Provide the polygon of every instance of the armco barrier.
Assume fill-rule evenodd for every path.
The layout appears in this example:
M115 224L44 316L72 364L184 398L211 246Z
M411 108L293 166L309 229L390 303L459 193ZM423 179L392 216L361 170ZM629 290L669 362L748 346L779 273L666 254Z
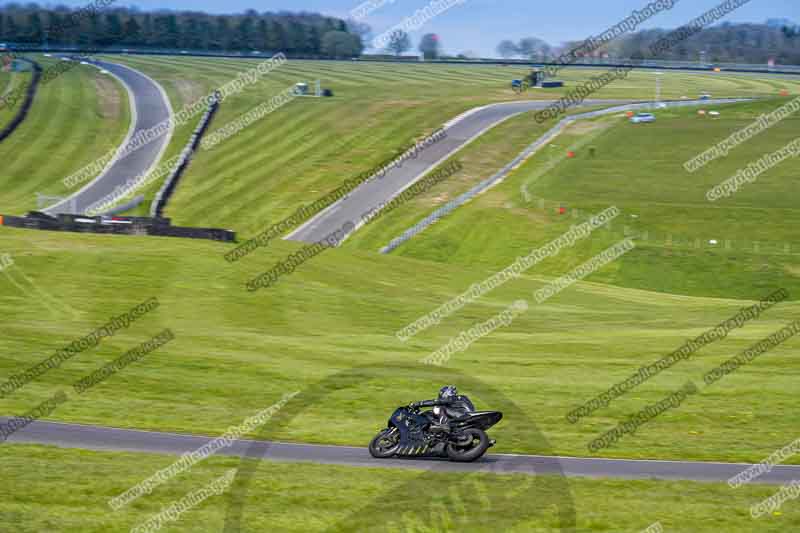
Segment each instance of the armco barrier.
M170 219L166 218L132 217L89 217L80 215L64 214L60 215L56 218L37 212L31 212L27 217L7 216L0 215L0 225L19 228L44 230L102 234L143 235L203 239L227 242L235 242L235 232L228 230L209 228L176 227L171 225Z
M17 60L28 62L33 66L33 69L31 81L26 90L24 102L14 117L0 132L0 143L14 132L17 128L25 119L32 105L42 74L42 67L35 61L23 58L17 58Z
M190 161L219 106L219 100L220 96L217 92L217 99L211 103L199 122L186 146L182 152L179 162L167 178L161 188L156 195L151 205L150 213L152 217L158 218L162 216L165 207L173 193L183 173L189 165Z

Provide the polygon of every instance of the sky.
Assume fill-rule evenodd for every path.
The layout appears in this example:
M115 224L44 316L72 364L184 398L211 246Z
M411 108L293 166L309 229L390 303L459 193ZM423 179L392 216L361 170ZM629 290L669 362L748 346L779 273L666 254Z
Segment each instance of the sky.
M415 45L422 35L429 32L439 34L445 52L455 54L470 51L482 57L494 57L497 44L504 39L518 40L524 37L538 37L556 46L566 40L583 40L590 36L599 34L649 4L653 0L566 0L562 3L557 1L517 0L452 0L453 7L427 22L418 30L409 32ZM168 8L178 10L188 9L205 11L211 13L236 13L251 9L258 11L311 11L346 18L363 0L227 0L223 3L215 0L117 0L117 5L134 6L149 10ZM787 18L800 23L800 0L753 0L723 19L732 22L763 22L770 18ZM376 35L397 25L420 9L430 4L431 0L370 0L375 4L385 4L368 15L364 21L371 26ZM718 4L723 0L678 0L670 11L663 11L637 29L678 27ZM62 0L58 2L73 6L84 6L89 0Z

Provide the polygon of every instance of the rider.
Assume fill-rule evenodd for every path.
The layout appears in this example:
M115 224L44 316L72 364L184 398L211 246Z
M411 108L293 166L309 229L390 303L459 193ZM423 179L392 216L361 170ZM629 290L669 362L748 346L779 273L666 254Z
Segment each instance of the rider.
M457 418L467 413L475 411L474 405L466 395L458 395L457 387L453 385L449 385L441 388L437 399L418 402L415 402L410 405L412 408L423 407L434 407L439 406L443 407L438 422L439 425L444 425L449 418Z

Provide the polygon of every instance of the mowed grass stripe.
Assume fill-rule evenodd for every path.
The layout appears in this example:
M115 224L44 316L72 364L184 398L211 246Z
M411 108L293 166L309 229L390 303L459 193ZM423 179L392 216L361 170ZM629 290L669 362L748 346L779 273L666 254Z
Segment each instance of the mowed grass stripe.
M281 117L288 115L293 116L298 110L287 109L276 112L264 119L285 124L282 128L276 128L263 142L275 150L272 158L268 152L249 152L250 156L245 158L235 156L241 152L241 147L252 143L255 138L261 140L260 132L254 128L247 130L228 140L196 161L198 165L202 165L204 160L215 159L208 172L224 176L233 187L222 190L217 189L214 194L208 195L198 190L200 197L193 197L189 189L181 190L173 207L175 213L184 216L178 198L187 195L186 207L201 214L205 211L206 205L222 205L226 206L217 214L224 217L228 211L232 214L242 209L250 209L259 210L263 196L274 197L274 187L280 185L280 170L293 160L305 157L305 153L313 151L313 145L301 142L304 138L315 135L311 128L299 128L286 125ZM304 113L310 119L319 113L315 109L302 110L297 118L302 122ZM331 136L318 136L314 141L323 146L333 141ZM212 186L206 185L206 189L210 190ZM241 191L251 191L245 195Z
M445 65L290 61L263 78L260 82L225 102L213 125L220 128L294 83L322 78L324 86L333 87L337 96L322 101L299 99L287 106L291 113L280 110L251 126L254 133L246 132L218 147L212 157L199 156L189 168L168 212L177 222L192 225L222 225L238 230L242 235L275 221L276 212L294 210L309 196L330 190L334 183L371 167L370 163L382 161L389 152L470 108L496 101L521 99L509 89L510 80L523 74L528 69ZM664 98L695 97L704 90L719 96L760 94L768 86L745 79L725 80L711 75L669 73L663 75ZM166 79L204 77L209 69L223 69L228 74L219 81L224 84L241 72L257 65L259 60L219 60L160 58L151 61L158 66L153 77ZM656 77L650 72L632 72L628 79L617 81L597 97L653 99ZM578 83L607 70L566 69L558 76L569 83L563 91L531 91L521 97L555 99ZM317 104L327 106L324 114L299 112L298 106L312 108ZM227 205L219 211L204 209L214 201L203 197L208 194ZM255 221L258 212L267 215L267 220ZM157 68L149 66L139 58L140 69ZM418 79L413 82L404 80L398 81L400 77ZM301 190L303 194L291 195L293 189ZM181 195L191 190L185 202ZM337 117L337 123L331 124L330 117Z
M415 72L414 69L402 69L394 73L389 68L372 68L367 75L354 68L344 68L338 69L333 65L317 67L319 71L329 73L332 80L336 81L339 77L343 76L345 72L352 73L351 75L364 83L368 83L378 81L387 81L391 83L425 83L429 81L430 76Z
M404 147L410 140L418 126L429 120L430 112L424 105L409 109L390 108L379 119L394 127L379 129L374 132L366 125L337 133L335 129L325 127L325 121L336 123L339 117L332 117L323 109L298 114L297 107L308 101L303 100L290 103L283 115L274 114L262 119L278 126L263 140L257 131L245 131L216 148L230 155L224 155L208 170L212 175L217 168L227 176L235 176L240 189L232 189L225 195L218 189L217 196L207 199L208 204L218 202L226 207L215 214L224 217L226 212L238 213L245 210L251 216L261 212L270 217L287 209L297 201L304 203L313 200L336 187L348 177L369 169L380 160L381 147L393 146L397 149ZM362 145L360 149L351 148L353 157L360 153L370 163L339 172L329 163L341 157L338 146L342 135L348 136L346 144L352 147ZM276 154L272 159L260 155L250 158L241 158L247 145L259 140ZM187 209L208 214L192 197L183 202ZM177 202L173 206L173 216L179 217L190 216ZM367 120L375 114L362 109L360 119ZM296 175L288 176L280 171L285 168L293 168ZM278 187L290 189L276 191L272 185L274 179L278 179ZM344 119L350 113L346 108L339 113ZM252 227L248 225L247 231L256 231L261 224ZM281 117L287 114L296 121L287 121ZM185 192L179 191L175 198L180 198ZM351 118L355 123L359 123L358 116ZM293 198L283 198L290 193ZM198 166L204 166L198 158ZM249 180L242 176L252 176Z
M137 69L152 71L150 76L155 78L178 79L187 79L200 84L209 92L218 86L222 80L233 79L237 73L237 69L213 66L200 62L191 62L183 63L176 61L156 60L139 58L132 60L126 59L120 62ZM192 75L187 78L186 73L187 68L191 70ZM120 58L109 58L110 62Z
M9 93L21 85L29 83L30 77L30 73L12 73L0 72L0 85L3 79L7 79L4 87L0 94L4 95ZM14 118L21 104L19 102L13 108L6 105L0 110L0 127L3 127Z
M85 139L71 151L61 148L68 157L68 166L73 172L83 167L84 162L95 154L103 155L121 144L129 128L131 118L129 108L128 93L116 78L108 77L119 99L116 111L117 115L104 117L100 99L107 96L98 96L94 78L105 75L90 67L78 67L81 71L74 70L70 72L81 86L80 99L72 96L72 113L78 112L78 127L68 133L67 139ZM66 84L62 86L62 93L67 93L69 88ZM109 130L116 130L116 135L109 135ZM55 141L54 149L63 146ZM58 168L54 166L49 169L55 173Z
M210 92L215 88L219 86L219 81L227 78L234 74L234 71L226 72L222 72L215 68L203 68L199 65L182 65L174 63L157 63L152 61L141 60L137 61L125 61L125 63L133 68L144 71L152 69L151 77L155 77L162 78L162 84L168 86L176 80L186 79L182 69L190 67L193 73L189 80L204 87L204 92ZM188 103L178 99L183 106ZM163 80L169 80L166 84ZM169 95L173 98L173 94Z
M698 117L695 109L657 111L658 121L642 129L623 120L590 141L597 153L592 157L585 146L576 150L576 158L557 157L594 130L593 121L575 126L519 168L505 181L404 245L396 254L427 261L439 261L460 266L483 264L496 271L558 235L550 229L579 209L583 218L614 204L624 212L611 233L598 232L594 253L626 235L639 235L637 249L588 279L596 282L670 293L722 298L755 298L778 287L786 287L794 299L800 291L800 242L795 229L800 223L800 213L794 200L800 192L790 159L759 177L756 183L745 185L735 196L710 204L705 198L705 191L767 153L775 151L797 137L799 117L792 116L691 175L682 168L684 162L789 100L720 106L721 118ZM536 271L549 276L567 272L589 256L567 250L538 267ZM534 180L545 161L555 157L559 164ZM368 234L370 244L384 245L392 235L385 235L381 243ZM528 202L521 191L525 184L532 199ZM564 206L568 214L559 215L555 207ZM546 210L537 206L539 198L546 200Z
M538 270L511 281L404 344L393 333L494 272L484 264L453 265L342 249L329 251L303 266L272 288L253 295L245 291L242 284L302 245L278 240L236 265L225 265L219 243L186 240L35 232L3 228L4 247L36 283L78 308L80 318L48 315L39 300L24 301L14 286L0 283L0 304L16 310L7 320L8 335L1 336L0 375L10 376L126 309L153 295L162 306L124 331L1 400L6 412L20 412L49 396L56 387L68 385L167 326L175 332L176 340L52 414L55 420L217 435L243 414L263 410L265 395L279 397L288 390L301 390L346 368L383 361L399 364L388 390L382 376L318 403L275 438L294 441L358 445L369 439L398 399L424 396L444 376L413 364L459 333L491 317L518 298L528 298L548 280ZM580 424L565 424L564 415L578 403L585 401L737 312L746 302L693 298L581 283L458 354L447 365L502 389L521 409L537 413L536 424L553 439L556 454L585 455L587 442L638 410L654 402L790 321L800 308L797 303L780 306L636 389ZM758 461L785 442L798 423L792 400L798 370L788 342L708 392L700 395L599 456ZM500 424L496 435L505 452L537 453L518 424ZM592 256L594 248L583 246L567 262L569 268ZM365 405L360 417L343 419L335 414L353 404ZM575 221L556 217L548 232L564 233ZM532 232L536 227L518 225L505 230ZM746 422L749 439L736 439ZM750 414L741 413L738 404L752 405Z
M45 105L32 108L28 118L15 133L15 155L8 168L9 173L15 177L16 185L14 193L17 201L29 206L34 206L33 194L37 189L50 188L68 174L52 177L56 179L48 183L48 168L71 168L71 162L76 154L72 149L66 152L59 150L65 140L76 139L87 139L78 135L73 137L72 132L86 128L78 124L79 120L76 112L85 98L83 93L84 89L79 79L74 76L74 71L70 71L57 80L40 88L37 101ZM49 154L47 158L41 158L41 152Z
M34 192L40 192L48 194L63 195L68 193L61 182L63 178L76 171L119 144L127 131L130 118L128 110L127 95L117 81L113 82L120 98L121 116L114 118L100 116L98 97L93 78L100 75L96 70L78 66L49 83L41 87L27 120L4 146L4 150L8 150L4 172L7 177L0 193L0 205L8 212L22 212L36 207Z
M244 132L221 145L216 149L232 155L224 156L214 163L215 167L221 166L227 174L239 176L253 175L253 183L241 182L242 190L251 190L250 194L244 195L234 190L220 202L232 209L238 209L237 203L244 201L260 204L263 196L268 203L274 194L271 176L280 174L280 169L290 164L297 167L298 176L303 176L304 180L301 192L307 200L309 189L317 189L320 196L323 190L338 186L349 174L326 176L325 162L335 158L337 154L336 132L332 130L330 134L321 136L311 128L296 128L279 117L271 116L264 119L283 125L270 133L275 139L275 145L269 137L263 142L273 147L274 151L281 154L273 159L266 159L262 156L242 160L235 155L242 153L241 147L251 143L253 138L258 138L258 132ZM401 130L407 132L419 121L419 117L411 115L395 120L397 131L388 131L385 135L396 139L401 138ZM301 124L309 122L307 118L322 114L321 119L335 123L340 119L337 115L332 117L323 111L311 108L300 116L293 117ZM298 138L309 137L314 139L310 144L297 143ZM352 137L363 137L369 133L356 131ZM242 161L238 165L230 166L237 158ZM347 110L341 110L338 115L346 116ZM380 145L390 139L377 139ZM287 109L287 113L299 113L295 110ZM290 181L297 182L296 178L291 176ZM311 176L318 176L313 182ZM288 105L301 105L296 102ZM321 185L318 180L325 180Z
M0 95L4 95L12 89L15 77L14 73L4 72L0 72L0 85L4 89L0 90Z

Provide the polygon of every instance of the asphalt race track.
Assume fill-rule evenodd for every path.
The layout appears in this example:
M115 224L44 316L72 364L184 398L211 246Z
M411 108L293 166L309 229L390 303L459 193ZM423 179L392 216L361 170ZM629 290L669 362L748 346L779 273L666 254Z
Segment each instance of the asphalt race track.
M126 181L146 173L157 164L171 138L172 132L171 127L169 133L154 140L123 158L114 160L91 183L78 185L79 191L43 211L54 216L60 213L84 213L91 205L108 197L116 188L124 185ZM135 136L138 131L150 129L173 116L171 106L162 88L154 81L136 70L116 64L93 59L92 64L108 71L120 80L127 88L132 105L132 125L122 146L127 145L128 141Z
M352 224L351 233L361 227L363 217L376 209L380 210L394 198L485 132L504 121L524 112L540 110L552 105L554 101L521 101L516 102L492 104L472 110L452 120L444 126L446 137L422 149L416 158L406 160L401 166L391 168L380 178L367 181L343 198L322 211L286 236L285 239L312 243L322 241L333 232ZM613 107L641 102L628 100L595 100L589 99L574 107L597 106ZM716 104L725 102L721 100L686 100L673 102L674 105Z
M681 480L724 482L752 465L729 463L605 459L496 454L490 454L475 463L454 463L444 459L401 459L379 460L371 457L366 446L361 448L353 447L280 443L240 440L216 453L223 455L259 458L272 461L295 462L307 462L365 467L402 468L446 472L458 472L463 471L501 473L552 474L576 477ZM136 452L178 455L197 450L212 439L207 437L36 421L9 437L7 443L55 445L59 447L106 451ZM784 484L800 478L800 466L775 466L771 471L760 476L752 483ZM0 422L6 423L9 418L0 418Z
M399 167L392 168L381 178L366 182L341 200L324 210L288 235L286 239L312 243L320 241L349 222L357 229L361 224L362 216L377 207L384 205L401 192L472 141L496 125L521 113L544 109L554 102L539 100L493 104L472 110L449 122L444 128L447 137L424 148L415 159L408 159ZM623 104L631 101L609 100L585 100L583 106Z

